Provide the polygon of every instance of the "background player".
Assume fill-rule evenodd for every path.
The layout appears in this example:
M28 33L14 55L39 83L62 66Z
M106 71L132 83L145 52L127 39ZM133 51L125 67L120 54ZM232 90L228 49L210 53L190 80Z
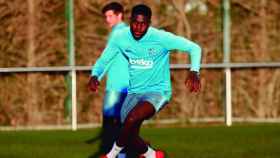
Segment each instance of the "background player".
M101 144L100 149L102 153L107 153L110 149L112 145L119 133L121 127L120 118L120 111L124 100L127 95L128 81L128 64L125 58L120 54L110 63L108 63L108 68L106 71L107 75L105 95L103 105L103 122L101 132ZM109 36L108 42L113 35L113 34L127 26L123 21L124 11L123 7L120 3L116 2L112 2L105 5L102 10L103 15L105 16L106 22L112 30ZM98 81L102 78L105 73L99 76ZM124 157L124 155L120 154L119 157Z

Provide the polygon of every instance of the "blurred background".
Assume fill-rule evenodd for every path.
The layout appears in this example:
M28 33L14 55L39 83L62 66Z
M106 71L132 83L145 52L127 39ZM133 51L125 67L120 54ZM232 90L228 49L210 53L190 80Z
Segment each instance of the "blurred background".
M154 120L158 124L166 122L180 122L185 123L197 121L224 122L226 99L225 70L231 74L231 99L233 123L243 121L266 122L280 122L280 116L280 21L280 0L274 0L147 0L119 0L125 7L125 21L128 22L129 14L133 5L144 2L149 5L153 11L152 25L159 28L176 33L199 43L203 49L202 67L201 71L202 91L198 94L190 94L183 84L187 73L186 68L177 68L188 62L188 56L180 53L173 53L170 60L173 65L172 74L173 97L170 103ZM106 43L107 36L110 31L106 26L101 10L104 5L111 1L103 0L73 0L73 10L69 9L70 1L54 0L0 0L0 121L0 127L42 127L49 126L58 127L71 124L73 103L77 105L77 119L78 127L84 125L98 125L102 122L101 109L105 82L102 82L98 93L91 93L87 87L91 67L101 53ZM77 82L75 86L77 96L76 101L72 99L73 79ZM223 9L225 1L230 3L228 10ZM239 63L234 66L228 66L233 63ZM71 22L73 22L74 29L71 29ZM264 66L256 64L254 67L254 63L260 63ZM271 67L265 65L273 63ZM46 68L40 72L39 68Z

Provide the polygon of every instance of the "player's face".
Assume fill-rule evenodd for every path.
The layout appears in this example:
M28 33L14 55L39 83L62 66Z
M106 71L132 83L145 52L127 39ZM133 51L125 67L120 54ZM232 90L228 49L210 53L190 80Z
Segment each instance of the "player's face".
M149 26L149 22L148 18L143 15L139 15L141 14L137 15L131 18L130 27L132 34L135 40L138 40L142 38L145 34L146 33Z
M122 21L122 14L120 13L116 14L116 12L115 14L113 10L109 10L107 11L106 11L104 15L105 15L106 21L110 28L111 28L117 24Z

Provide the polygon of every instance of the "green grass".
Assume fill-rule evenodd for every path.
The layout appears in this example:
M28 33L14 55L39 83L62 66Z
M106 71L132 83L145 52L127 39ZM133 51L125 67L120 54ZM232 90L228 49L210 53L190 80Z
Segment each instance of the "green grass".
M152 128L143 128L142 135L145 139L151 141L154 147L164 149L168 154L170 158L280 158L280 124L251 124L249 125L235 125L231 127L226 127L221 125L213 126L201 126ZM86 141L96 136L98 132L97 128L88 130L80 130L75 132L69 131L10 131L0 132L0 158L87 158L95 152L98 147L98 143L87 144Z

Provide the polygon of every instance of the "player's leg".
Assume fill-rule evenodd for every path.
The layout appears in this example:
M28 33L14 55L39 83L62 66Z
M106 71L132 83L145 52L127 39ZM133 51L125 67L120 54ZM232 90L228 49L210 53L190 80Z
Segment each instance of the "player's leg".
M137 134L139 138L139 130L141 125L141 124L144 120L149 118L153 116L155 112L162 108L168 101L170 98L171 93L147 93L145 94L129 94L126 98L125 102L123 105L121 113L121 119L124 124L123 128L121 132L120 136L109 153L107 154L108 158L115 158L115 155L127 145L129 141L133 140ZM134 141L135 145L140 152L142 153L145 151L144 155L159 155L157 154L153 154L156 152L155 151L145 145L146 143L142 140L143 139L137 140L141 142L136 142ZM138 131L138 132L134 132L132 131Z
M106 91L104 99L103 110L103 119L101 137L102 138L101 143L101 147L102 153L106 153L109 152L113 144L120 132L121 126L120 117L120 113L121 107L124 101L127 94L126 92L110 91Z
M140 128L142 121L149 118L153 116L155 112L155 110L153 106L150 103L146 102L141 102L137 103L135 104L137 105L130 104L134 106L133 107L128 114L123 124L123 127L120 134L118 138L114 144L112 149L111 150L107 155L108 158L115 158L118 153L126 146L127 146L132 139L133 139L132 136L138 135L132 132L139 131L134 129L136 128ZM134 102L136 101L137 102L137 99L135 98L131 98L131 97L127 100ZM124 106L127 105L129 104L124 104ZM143 146L139 147L142 148L142 147ZM140 149L143 150L145 149Z
M145 157L150 158L163 158L164 154L160 151L155 150L153 149L148 145L146 143L139 135L140 128L142 124L143 121L152 117L155 113L155 109L153 105L150 103L145 101L139 103L130 111L125 120L123 129L122 130L119 137L114 145L118 147L123 147L128 145L129 144L133 146L137 151L137 153L141 154ZM117 151L114 149L110 151Z
M134 139L130 139L129 142L130 143L126 146L127 152L127 157L130 158L138 158L142 151L141 150L142 146L145 146L146 143L147 145L146 141L142 141L142 138L141 141L137 141L137 142L133 140L140 135L139 134L141 123L139 123L140 125L135 125L131 133L132 134L134 134L130 137Z
M143 121L150 118L155 114L155 110L152 104L148 103L150 102L139 102L128 114L124 122L123 127L121 131L120 135L116 142L117 142L118 145L122 146L126 146L132 138L133 137L138 136L140 127Z
M156 93L158 92L153 92L145 94L141 98L141 100L144 100L152 104L153 105L156 112L159 112L168 102L170 100L171 94L170 92ZM147 143L143 144L145 142L140 138L139 133L139 129L138 132L138 137L134 137L134 139L133 143L138 149L141 154L142 152L141 158L164 158L164 152L160 150L155 150L152 148L151 148L150 144L148 145Z
M131 135L130 145L133 146L134 149L136 149L137 153L136 155L133 155L133 158L164 158L164 152L160 150L154 150L150 145L150 143L148 143L141 138L139 134L140 130L140 128L142 123L141 121L140 125L138 124L137 126L137 123L131 132L132 136ZM142 156L139 156L140 155Z

